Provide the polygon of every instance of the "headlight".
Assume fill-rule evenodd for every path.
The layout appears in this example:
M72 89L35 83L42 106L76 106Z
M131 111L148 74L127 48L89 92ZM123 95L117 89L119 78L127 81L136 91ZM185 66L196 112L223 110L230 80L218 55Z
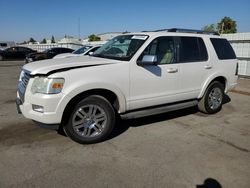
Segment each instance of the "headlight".
M19 82L22 81L22 77L24 76L24 71L22 70L19 77Z
M61 92L63 88L64 83L64 79L62 78L52 78L40 77L36 77L33 83L31 89L31 91L34 95L35 93L52 94L56 94Z

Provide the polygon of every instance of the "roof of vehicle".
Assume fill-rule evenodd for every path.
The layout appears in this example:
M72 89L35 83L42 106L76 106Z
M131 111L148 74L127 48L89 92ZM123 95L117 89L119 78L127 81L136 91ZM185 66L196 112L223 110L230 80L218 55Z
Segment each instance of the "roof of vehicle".
M131 33L126 33L123 35L147 35L151 37L152 36L196 36L214 38L221 38L219 34L220 33L214 32L208 32L200 30L184 29L180 29L175 28L171 29L165 29L150 31L135 32Z
M53 47L51 48L47 48L50 49L68 49L73 50L71 48L61 47Z

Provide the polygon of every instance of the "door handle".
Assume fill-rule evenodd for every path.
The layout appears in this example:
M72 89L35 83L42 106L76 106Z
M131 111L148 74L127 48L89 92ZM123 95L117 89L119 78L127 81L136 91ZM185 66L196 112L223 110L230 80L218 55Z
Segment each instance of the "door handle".
M212 65L205 65L205 67L204 65L205 69L211 69L212 67Z
M167 72L170 73L174 73L178 72L178 69L176 68L171 68L167 69Z

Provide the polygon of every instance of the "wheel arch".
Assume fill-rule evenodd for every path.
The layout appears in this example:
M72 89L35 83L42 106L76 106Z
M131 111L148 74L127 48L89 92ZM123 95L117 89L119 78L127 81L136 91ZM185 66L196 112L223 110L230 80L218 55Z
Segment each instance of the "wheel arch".
M72 111L74 107L78 102L87 97L93 95L98 95L103 97L109 101L114 108L116 112L119 112L123 110L124 107L125 109L124 103L125 105L125 101L121 101L121 100L118 95L114 92L110 90L101 88L96 88L98 89L91 89L77 94L73 97L71 99L67 104L63 112L62 119L62 124L64 124L67 120L70 113L70 111Z
M224 88L224 91L227 91L227 80L225 76L216 75L211 77L204 83L202 89L198 97L198 99L202 98L205 92L208 87L212 82L217 81L223 84Z

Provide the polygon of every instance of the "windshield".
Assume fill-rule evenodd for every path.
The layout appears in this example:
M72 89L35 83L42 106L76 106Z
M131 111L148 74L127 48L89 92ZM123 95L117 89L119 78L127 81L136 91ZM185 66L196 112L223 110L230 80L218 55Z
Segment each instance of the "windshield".
M85 46L83 47L82 47L78 49L71 53L76 54L82 54L92 47L93 46Z
M46 49L42 52L45 53L46 53L50 51L52 49L50 48Z
M112 39L107 43L94 52L93 56L97 57L101 57L105 58L121 60L129 61L140 47L141 47L143 43L147 40L148 36L146 35L120 35L122 36L118 36Z

